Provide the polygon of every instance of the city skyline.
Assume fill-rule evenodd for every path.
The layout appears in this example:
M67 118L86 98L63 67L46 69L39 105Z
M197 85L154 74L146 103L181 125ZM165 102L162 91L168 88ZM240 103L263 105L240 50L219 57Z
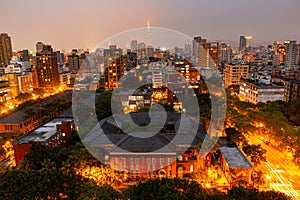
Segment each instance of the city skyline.
M1 27L0 32L6 32L13 38L13 50L23 49L27 48L33 50L36 42L41 41L52 45L56 49L64 49L68 51L74 48L92 49L98 44L113 35L133 28L146 27L149 20L152 26L157 27L169 28L183 33L191 37L196 35L200 35L211 40L229 40L238 45L239 35L249 35L253 36L252 44L271 44L276 40L282 41L287 40L300 40L297 34L300 32L299 28L295 25L296 19L300 17L296 9L300 6L300 2L292 0L284 1L266 1L236 2L232 0L226 1L226 4L222 1L205 2L192 0L188 3L176 0L160 2L156 1L146 2L141 3L134 0L124 2L120 1L116 7L116 2L101 2L89 0L83 4L78 1L69 1L59 2L55 0L50 2L36 2L31 0L24 2L20 1L10 2L1 2L0 4L3 9L0 15L0 19ZM12 10L14 15L7 20ZM21 24L20 19L26 19ZM290 12L282 12L287 9ZM67 6L70 9L63 9Z
M0 196L10 199L193 199L293 200L300 199L300 76L300 29L298 25L300 0L273 0L257 1L218 0L206 1L202 0L126 1L71 0L57 1L16 0L12 1L0 1L0 135Z

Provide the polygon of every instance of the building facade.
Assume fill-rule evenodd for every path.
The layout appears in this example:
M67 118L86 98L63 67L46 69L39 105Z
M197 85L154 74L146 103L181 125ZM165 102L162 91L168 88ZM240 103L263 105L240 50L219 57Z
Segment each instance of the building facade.
M105 89L108 90L113 90L114 88L118 88L119 83L119 79L124 75L124 61L122 56L118 58L117 58L111 62L105 70L104 78L105 84Z
M54 86L55 87L59 86L59 76L57 60L57 56L56 54L51 47L51 45L44 45L42 51L36 53L36 72L38 84L38 87L42 87L46 90L52 90Z
M285 92L284 86L266 85L257 83L253 81L241 79L240 81L240 85L239 96L242 101L245 101L250 102L255 104L259 102L263 102L264 103L268 101L283 101L284 99L284 90Z
M224 63L231 63L232 61L232 48L228 45L224 43L220 43L222 44L219 44L219 49L218 53L219 55L219 59L218 57L219 62Z
M182 60L184 61L176 62L175 61L174 66L175 70L183 76L185 80L182 80L188 82L195 83L199 81L200 81L200 71L193 67L192 64L187 61L188 60ZM170 81L169 79L168 81Z
M275 66L281 66L285 65L286 61L286 46L282 44L281 44L278 42L274 42L273 47L274 51L273 64Z
M239 51L245 51L246 49L250 47L250 43L252 39L252 37L250 36L240 36Z
M232 85L238 85L240 84L240 80L241 78L246 79L248 78L249 69L249 65L241 65L225 64L224 70L223 71L224 75L223 80L224 78L224 83L225 87L228 87Z
M11 59L13 55L12 48L11 37L6 33L1 33L0 36L0 67L1 65L5 66L9 64Z
M300 98L300 79L288 79L290 80L285 80L285 88L284 101L289 102L293 100L298 99Z
M252 183L251 176L253 170L253 166L249 161L246 156L242 153L240 149L236 147L231 147L223 146L225 147L220 147L219 150L221 154L220 159L221 169L225 172L225 176L228 181L229 182L231 187L234 186L238 186L240 180L241 181L242 180L248 182L248 183Z
M105 163L117 170L125 172L129 178L150 178L167 177L169 178L191 176L192 173L197 172L204 166L206 161L209 163L207 156L201 157L198 152L197 147L201 141L203 141L207 133L201 124L194 123L195 121L191 121L190 127L183 130L187 135L191 131L195 132L196 134L193 141L187 143L186 141L181 140L177 142L173 142L174 135L177 134L175 128L177 120L180 120L180 114L178 114L167 112L167 118L164 127L165 132L158 132L154 137L136 138L124 133L119 127L124 125L122 120L120 122L119 119L126 118L126 115L118 115L116 119L108 118L100 121L100 127L112 143L107 143L101 134L99 135L96 130L89 132L83 140L87 142L103 141L96 147L105 150ZM138 124L145 124L149 123L149 117L147 112L139 112L137 113L129 113L133 121ZM151 118L151 124L155 126L159 123L161 123L159 119L153 117L153 121ZM139 132L139 134L148 134L151 132L145 131L133 130ZM118 148L115 148L113 144L118 144ZM126 122L126 129L130 125ZM167 146L169 148L162 148Z
M80 68L79 55L78 55L74 52L72 52L72 54L67 56L67 63L70 71L75 70L73 71L78 71Z
M68 120L57 118L56 118L51 121L30 132L27 134L20 137L14 141L13 142L13 147L15 159L17 164L19 164L19 163L29 151L31 146L36 145L41 145L50 147L54 147L63 146L71 136L73 130L75 130L75 126L72 120Z
M297 68L297 52L298 48L297 43L296 41L287 40L289 41L285 41L284 44L286 48L286 56L285 65L288 69L292 70L296 70Z

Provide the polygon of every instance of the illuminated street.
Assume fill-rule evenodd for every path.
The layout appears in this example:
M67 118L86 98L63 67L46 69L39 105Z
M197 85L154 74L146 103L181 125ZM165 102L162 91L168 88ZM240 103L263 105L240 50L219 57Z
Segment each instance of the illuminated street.
M291 196L295 199L300 199L300 185L299 181L300 179L299 168L292 162L291 158L287 157L287 153L284 153L276 149L272 145L267 145L257 136L250 136L250 142L254 144L261 144L262 147L267 150L266 156L267 162L262 166L260 166L261 170L265 173L267 181L272 189L279 191Z

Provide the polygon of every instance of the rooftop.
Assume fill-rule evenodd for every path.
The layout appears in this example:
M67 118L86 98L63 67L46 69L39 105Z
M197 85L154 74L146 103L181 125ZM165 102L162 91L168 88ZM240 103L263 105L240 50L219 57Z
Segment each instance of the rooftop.
M20 124L29 119L26 119L25 114L25 107L24 109L15 111L7 116L1 118L0 120L0 124ZM64 93L53 96L39 101L35 101L34 105L31 105L31 106L35 112L36 110L36 112L40 110L40 106L52 102L53 100L60 99L71 99L72 95L72 93L70 92L64 92Z
M250 162L246 157L240 150L239 148L235 147L221 147L219 148L223 156L228 164L230 168L253 168L252 164Z
M256 81L258 80L248 79L242 79L241 77L241 81L247 82L260 87L280 87L284 88L285 87L275 84L277 83L266 84L262 82Z
M63 118L55 118L49 122L39 127L25 135L15 140L14 143L25 144L31 143L33 142L38 143L42 143L46 142L51 138L56 135L57 131L56 126L57 124L61 124L62 121L69 121Z
M123 115L114 118L110 117L100 121L85 137L83 141L95 148L103 147L110 144L114 146L112 150L114 152L124 152L124 151L140 153L151 152L176 152L176 145L197 145L201 142L203 142L206 136L206 131L201 123L196 123L196 121L188 117L184 117L184 115L167 112L166 124L175 124L176 133L169 133L159 132L153 135L151 129L142 129L140 130L136 129L133 133L138 135L142 135L145 137L137 137L124 133L120 127L125 120ZM139 112L137 113L130 113L132 120L137 124L148 124L149 122L153 126L160 124L155 116L151 122L150 122L150 118L147 112ZM192 134L193 138L193 141L188 141L190 137L186 137ZM179 128L179 124L184 121L185 122Z

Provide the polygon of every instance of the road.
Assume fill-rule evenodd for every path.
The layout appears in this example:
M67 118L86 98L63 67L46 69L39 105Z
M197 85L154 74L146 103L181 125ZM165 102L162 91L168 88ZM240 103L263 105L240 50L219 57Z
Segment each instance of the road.
M282 192L296 199L300 199L300 171L298 167L293 163L291 158L289 157L287 152L280 151L275 148L270 144L268 145L263 142L259 136L251 135L249 138L251 144L261 144L262 147L267 150L266 157L268 161L259 168L264 172L271 189Z

